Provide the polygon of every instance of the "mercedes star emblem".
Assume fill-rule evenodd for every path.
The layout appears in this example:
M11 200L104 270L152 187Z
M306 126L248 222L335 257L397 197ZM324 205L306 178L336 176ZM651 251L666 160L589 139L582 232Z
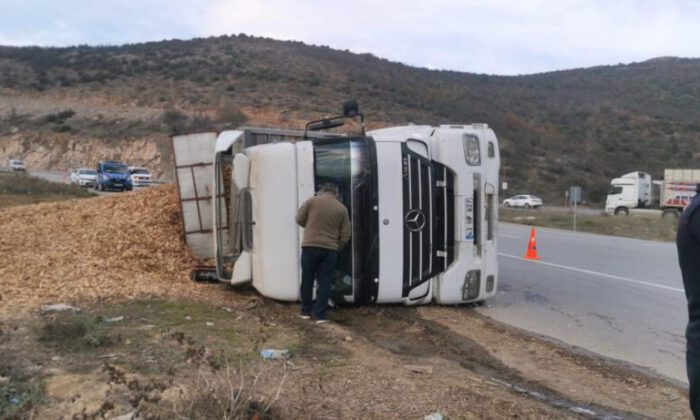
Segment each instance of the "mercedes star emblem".
M424 214L421 210L413 209L406 213L405 220L405 224L408 229L413 232L417 232L423 229L426 223L426 218Z

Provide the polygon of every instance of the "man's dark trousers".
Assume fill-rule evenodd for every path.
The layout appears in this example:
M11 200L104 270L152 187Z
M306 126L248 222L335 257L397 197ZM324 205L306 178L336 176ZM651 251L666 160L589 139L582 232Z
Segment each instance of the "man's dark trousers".
M300 290L302 314L311 314L314 279L318 282L317 295L317 300L313 310L313 315L318 319L326 319L325 313L327 304L330 297L330 289L332 281L338 253L334 250L317 247L303 247L301 260L302 270L302 280Z
M700 412L700 390L697 388L700 387L700 352L688 348L686 352L686 361L687 373L689 381L689 401L692 413L696 419L699 418Z

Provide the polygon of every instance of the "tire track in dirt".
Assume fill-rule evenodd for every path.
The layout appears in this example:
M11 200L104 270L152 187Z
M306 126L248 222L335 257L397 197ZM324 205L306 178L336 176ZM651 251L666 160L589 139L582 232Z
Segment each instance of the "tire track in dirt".
M364 336L377 346L397 354L424 358L437 356L457 363L464 368L509 390L513 393L563 411L570 415L574 413L586 417L600 419L635 419L643 417L635 413L621 411L608 407L573 400L562 395L556 391L524 377L514 369L507 366L493 356L481 345L472 339L455 333L433 321L422 318L415 308L397 307L374 309L383 313L380 317L368 317L348 316L338 322L347 327L356 334ZM347 312L357 311L352 309Z

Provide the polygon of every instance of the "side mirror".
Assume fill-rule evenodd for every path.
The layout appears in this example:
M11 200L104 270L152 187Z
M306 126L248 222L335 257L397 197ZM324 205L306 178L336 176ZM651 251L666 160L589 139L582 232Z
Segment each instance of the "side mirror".
M326 117L322 119L307 122L305 129L303 139L308 139L307 135L308 131L315 131L328 129L338 127L344 125L344 119L351 118L360 117L361 130L361 134L365 136L364 118L363 114L359 113L359 106L356 100L350 100L343 103L343 114L338 116Z
M350 100L343 103L343 116L347 118L351 118L354 117L359 114L359 106L356 100Z
M345 125L343 119L335 119L325 118L321 120L321 121L309 124L308 129L310 131L315 131L328 129L337 127Z

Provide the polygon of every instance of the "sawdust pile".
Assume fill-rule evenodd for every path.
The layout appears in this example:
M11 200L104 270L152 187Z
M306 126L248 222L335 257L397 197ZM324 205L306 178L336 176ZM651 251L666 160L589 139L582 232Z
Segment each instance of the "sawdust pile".
M193 297L207 293L204 287L193 283L188 276L188 270L197 259L182 241L182 228L175 186L171 185L115 196L22 206L0 210L0 315L8 315L37 310L41 304L91 302L152 296Z

